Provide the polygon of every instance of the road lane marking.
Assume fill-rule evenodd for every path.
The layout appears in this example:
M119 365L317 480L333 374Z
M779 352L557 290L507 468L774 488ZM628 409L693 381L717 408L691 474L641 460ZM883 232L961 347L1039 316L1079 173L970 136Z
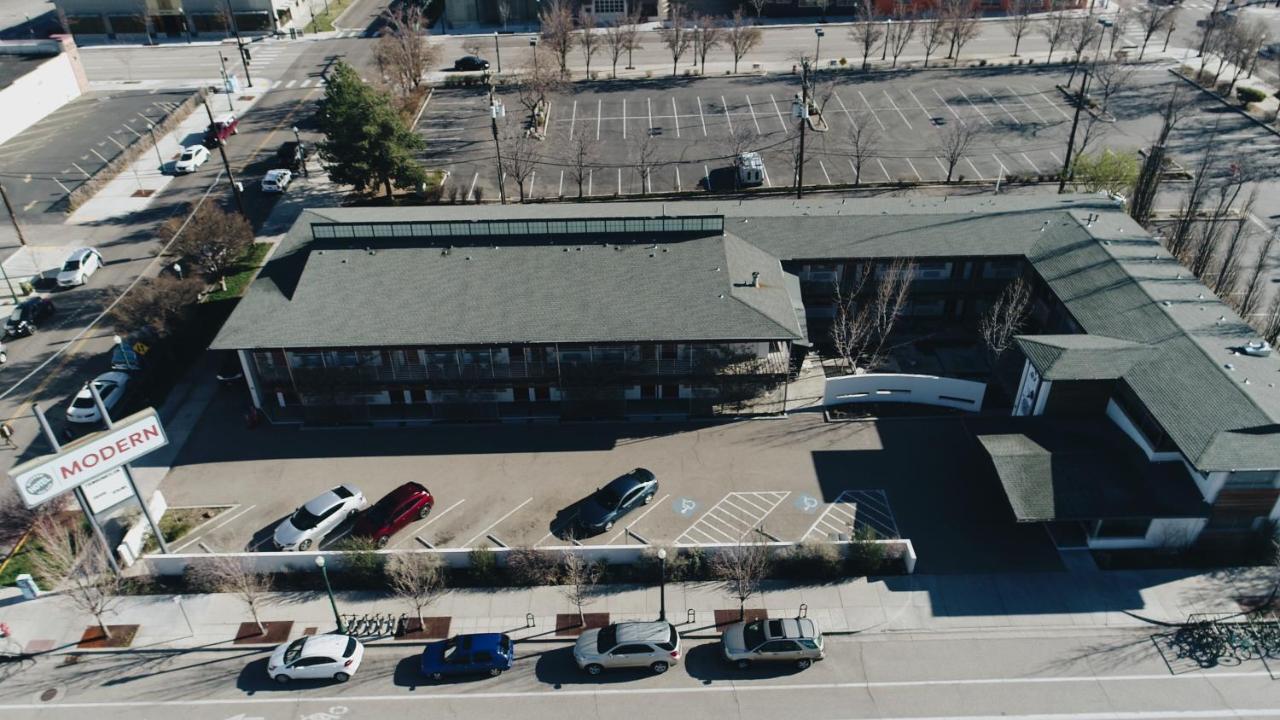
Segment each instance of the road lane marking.
M528 504L533 501L534 497L530 497L505 514L497 520L479 532L460 547L465 548L471 548L473 543L480 538L486 535L489 531Z

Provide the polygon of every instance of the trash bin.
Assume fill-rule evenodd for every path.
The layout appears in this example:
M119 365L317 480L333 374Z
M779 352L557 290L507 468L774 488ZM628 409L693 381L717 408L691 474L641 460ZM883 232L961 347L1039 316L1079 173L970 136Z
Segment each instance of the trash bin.
M41 593L41 591L33 577L29 574L21 574L17 576L15 581L25 599L29 600L38 598Z

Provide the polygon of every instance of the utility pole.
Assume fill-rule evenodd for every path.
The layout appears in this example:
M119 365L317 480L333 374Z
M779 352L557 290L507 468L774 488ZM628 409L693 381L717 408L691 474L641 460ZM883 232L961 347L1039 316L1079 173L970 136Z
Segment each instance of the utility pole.
M226 70L225 56L219 50L219 56L223 81L223 89L227 97L228 107L229 111L234 111L234 107L232 101L232 92L229 77Z
M1083 75L1081 85L1076 97L1076 108L1074 114L1065 158L1058 189L1058 194L1063 194L1073 163L1073 155L1076 132L1081 111L1085 101L1084 97L1089 78L1089 68L1087 67L1082 70Z
M236 181L231 167L226 154L223 140L215 137L215 141L220 152L221 157L232 188L238 210L247 221L248 219L239 185ZM210 122L211 129L214 124L214 118L206 96L204 103Z
M801 63L802 77L802 92L794 109L794 113L799 121L799 149L795 174L796 180L796 199L802 198L803 190L803 175L805 154L806 127L809 114L809 64L807 60L802 59Z
M25 246L26 242L17 217L3 184L0 184L0 198L3 198L3 202L9 215L12 224L19 241L20 245Z
M246 77L246 83L248 87L252 87L252 81L248 65L248 59L246 51L238 31L231 5L231 0L226 0L226 2L230 27L235 37L237 46L242 62Z
M497 121L499 117L505 117L505 110L503 104L495 98L494 87L491 81L489 88L489 96L492 134L495 145L500 197L501 204L505 204L506 200L505 191L505 181L502 163L501 150Z

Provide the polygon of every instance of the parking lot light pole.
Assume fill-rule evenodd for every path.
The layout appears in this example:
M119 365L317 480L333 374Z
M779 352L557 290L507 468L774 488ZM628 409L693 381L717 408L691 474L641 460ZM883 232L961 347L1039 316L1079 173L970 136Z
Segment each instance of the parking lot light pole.
M884 33L884 40L882 43L882 62L887 59L887 51L892 33L893 19L887 19L886 21Z
M159 148L157 139L154 133L154 124L148 122L147 126L149 133L153 142L153 146L155 149L161 172L163 172L164 165L164 161Z
M221 66L221 70L223 81L223 89L227 97L229 111L234 111L234 107L232 101L232 95L229 77L226 68L225 56L219 51L219 55Z
M309 178L309 171L307 165L308 155L306 147L301 141L298 127L295 125L290 128L295 136L295 140L297 144L298 149L302 155L301 160L301 167L303 176Z
M494 33L495 55L497 69L497 73L501 74L501 61L499 41L499 34L496 30Z
M538 54L536 50L538 42L537 36L533 36L529 38L529 45L533 50L533 56L535 68L535 78L538 74Z
M825 34L823 28L814 28L814 31L817 38L816 44L814 61L815 67L817 66L820 53L821 40Z
M667 556L667 552L665 548L659 548L657 555L660 561L660 606L659 621L666 621L665 604L665 565Z
M332 589L327 573L326 564L326 558L322 555L317 555L315 559L315 563L321 570L328 596L337 626L338 634L346 633L336 605L336 601Z
M491 81L489 92L491 123L492 136L495 143L495 150L497 162L498 180L501 204L505 204L506 200L505 189L505 182L501 152L501 145L499 137L497 120L501 117L505 117L505 109L502 103L496 99L492 82Z

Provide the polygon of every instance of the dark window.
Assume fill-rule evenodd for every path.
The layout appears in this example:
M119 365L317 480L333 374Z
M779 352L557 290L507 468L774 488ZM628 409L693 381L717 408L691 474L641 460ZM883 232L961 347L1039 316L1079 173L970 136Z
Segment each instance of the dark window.
M493 658L492 654L487 651L477 651L472 657L472 661L478 663L484 663L491 662Z
M797 644L790 640L776 640L767 643L761 647L759 651L765 653L777 653L794 652L799 649Z
M1094 537L1099 538L1142 538L1146 536L1151 520L1147 519L1107 519L1100 522Z
M551 401L550 388L543 386L543 387L534 387L534 397L535 401Z
M602 628L598 636L598 643L597 652L602 653L607 652L617 644L617 629L616 625L611 625L604 628Z
M667 359L674 360L678 358L678 350L679 348L677 344L666 343L661 345L661 359Z
M657 386L653 385L640 385L640 397L643 399L655 399L657 396Z
M530 388L527 386L515 386L513 389L513 401L517 403L525 403L529 402L530 396Z
M1118 383L1117 388L1117 393L1112 397L1135 425L1154 450L1158 452L1173 452L1179 450L1158 422L1147 410L1140 400L1125 383Z
M357 642L354 637L349 637L347 645L342 655L345 659L351 657L354 653L357 646Z
M662 398L667 399L677 399L679 396L679 385L662 385Z
M744 628L744 645L749 649L753 649L759 646L765 640L765 635L762 621L748 623Z
M613 655L648 654L653 652L653 648L647 645L641 644L631 644L620 646L613 651Z

